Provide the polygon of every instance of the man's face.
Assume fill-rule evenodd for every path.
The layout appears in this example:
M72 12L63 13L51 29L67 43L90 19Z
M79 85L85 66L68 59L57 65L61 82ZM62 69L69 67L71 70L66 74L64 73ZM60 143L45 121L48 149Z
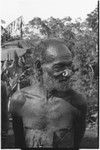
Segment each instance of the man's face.
M61 91L65 91L70 88L70 78L72 74L72 67L71 69L72 63L72 58L71 53L68 49L64 44L58 44L60 45L52 46L52 45L47 49L46 53L48 60L53 60L47 63L42 65L43 71L43 77L44 85L46 89L46 90L50 91L55 90Z

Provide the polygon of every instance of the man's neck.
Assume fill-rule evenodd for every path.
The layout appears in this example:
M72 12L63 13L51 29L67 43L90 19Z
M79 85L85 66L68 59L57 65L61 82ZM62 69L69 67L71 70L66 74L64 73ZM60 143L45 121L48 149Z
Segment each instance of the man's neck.
M32 84L31 85L33 88L38 90L41 95L43 95L44 98L45 96L46 101L47 101L49 97L49 93L46 89L43 83L43 82L36 80L32 80Z

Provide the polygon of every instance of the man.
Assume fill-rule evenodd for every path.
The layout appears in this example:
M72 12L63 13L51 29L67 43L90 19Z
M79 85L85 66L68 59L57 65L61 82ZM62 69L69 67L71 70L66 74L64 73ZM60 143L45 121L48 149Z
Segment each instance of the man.
M68 48L62 40L54 39L48 39L50 40L45 40L40 43L35 50L33 55L34 57L34 77L32 80L32 84L30 87L24 88L14 94L11 101L10 106L10 111L18 116L22 118L24 132L25 138L26 147L50 147L63 148L61 147L67 148L78 149L85 130L86 103L81 95L72 90L72 81L71 79L74 73L74 70L72 64L72 55Z

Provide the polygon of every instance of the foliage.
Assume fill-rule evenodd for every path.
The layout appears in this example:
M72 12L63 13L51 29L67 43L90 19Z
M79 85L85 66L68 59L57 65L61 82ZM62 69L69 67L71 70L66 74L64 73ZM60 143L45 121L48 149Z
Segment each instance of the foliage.
M89 14L88 15L87 19L86 19L90 28L93 28L91 29L95 32L98 32L98 6L96 9Z
M42 20L41 18L37 17L32 19L26 26L24 30L24 34L28 40L26 41L30 47L34 50L35 50L36 44L37 46L36 41L40 41L42 39L55 37L58 38L63 38L66 43L66 44L73 54L74 57L73 62L74 66L78 69L75 75L75 85L72 87L79 92L83 93L83 95L85 95L87 100L88 106L87 122L90 123L91 118L93 119L92 115L96 113L98 111L97 106L98 108L98 73L97 69L98 59L98 9L97 7L94 11L87 15L87 19L85 21L77 20L73 23L71 18L67 17L62 19L50 17L50 18L46 20ZM96 75L95 77L95 71L95 67L97 72ZM15 53L16 59L17 61L17 57ZM28 59L28 58L29 57L25 58Z

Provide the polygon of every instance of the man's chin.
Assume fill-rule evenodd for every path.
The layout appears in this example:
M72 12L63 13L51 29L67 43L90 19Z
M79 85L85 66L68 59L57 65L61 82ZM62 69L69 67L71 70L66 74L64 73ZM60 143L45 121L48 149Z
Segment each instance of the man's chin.
M56 83L58 82L53 82L50 87L50 83L49 86L47 87L48 91L52 92L50 91L60 91L64 92L71 88L68 83L64 81L65 82L59 83L61 82Z
M67 91L70 87L67 85L60 85L56 87L56 90L62 92L60 91L64 92Z

